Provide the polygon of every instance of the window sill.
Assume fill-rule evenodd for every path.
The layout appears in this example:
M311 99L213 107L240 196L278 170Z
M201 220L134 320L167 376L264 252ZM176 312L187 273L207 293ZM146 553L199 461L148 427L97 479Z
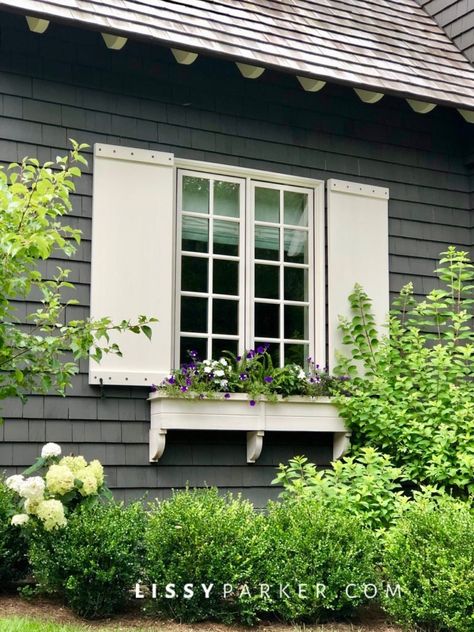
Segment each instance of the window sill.
M350 443L350 434L331 399L327 397L315 399L300 397L292 397L276 402L260 401L254 406L250 406L247 394L233 394L229 400L222 396L214 399L184 398L175 398L159 393L152 393L149 398L151 410L150 445L150 462L157 462L163 454L166 446L166 435L168 430L241 430L247 432L247 463L254 463L259 457L262 450L265 431L294 432L316 432L333 433L333 460L339 459L347 450Z

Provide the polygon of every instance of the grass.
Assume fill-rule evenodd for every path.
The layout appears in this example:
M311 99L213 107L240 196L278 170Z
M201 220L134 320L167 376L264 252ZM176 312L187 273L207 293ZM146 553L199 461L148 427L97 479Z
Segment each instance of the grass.
M44 620L14 616L3 619L0 619L0 632L84 632L88 630L96 632L124 632L128 631L139 632L146 632L151 628L144 629L125 627L120 625L105 628L84 624L72 624L50 623Z

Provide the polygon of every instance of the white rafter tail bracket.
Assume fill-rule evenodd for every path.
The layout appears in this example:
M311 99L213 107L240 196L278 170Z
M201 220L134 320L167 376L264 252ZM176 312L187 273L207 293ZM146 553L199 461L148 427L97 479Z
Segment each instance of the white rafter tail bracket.
M312 92L316 92L322 89L327 83L324 81L308 77L298 76L297 75L297 79L305 91Z
M160 428L152 428L149 432L149 462L158 462L162 456L164 452L166 444L166 438L167 430Z
M254 463L260 456L262 451L263 445L264 431L260 430L255 431L247 431L247 463Z
M31 16L26 16L26 20L30 31L40 34L44 33L47 29L50 23L49 20L39 18Z
M427 102L410 99L406 99L411 108L417 113L421 114L425 114L431 112L436 106L436 104Z
M351 432L335 432L333 440L333 460L336 460L342 457L348 450L350 446Z
M112 50L120 50L124 47L127 42L127 38L122 36L117 35L108 33L101 33L102 36L107 47Z
M458 109L458 111L467 123L474 123L474 111L472 110Z
M353 89L362 102L369 104L375 104L383 98L384 94L382 93L356 88Z
M198 53L183 50L179 49L171 48L171 51L176 61L180 64L185 65L189 65L193 63L198 57Z
M264 72L265 68L247 64L238 62L235 63L244 78L251 79L256 79L260 77Z

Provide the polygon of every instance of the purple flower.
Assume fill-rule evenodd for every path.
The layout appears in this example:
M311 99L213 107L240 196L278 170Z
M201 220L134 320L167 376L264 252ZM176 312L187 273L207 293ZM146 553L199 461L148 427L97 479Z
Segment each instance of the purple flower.
M195 350L191 350L188 352L190 357L193 358L197 358L198 356L198 352Z
M225 399L228 399L232 396L228 393L225 393L224 396Z
M266 383L270 383L273 382L273 378L270 376L266 376L265 375L264 380Z
M251 407L255 406L256 403L255 400L250 400L249 404L251 405L249 406L253 406Z
M248 376L246 373L241 373L239 377L240 380L243 381L247 380Z
M189 386L193 383L192 382L190 378L188 376L186 379L186 385Z
M170 376L168 379L168 383L172 385L175 384L176 381L174 376Z
M255 357L255 350L252 350L251 348L247 354L247 359L251 359Z
M189 389L185 386L181 386L180 389L183 392L185 392Z
M150 387L150 391L152 392L156 392L157 390L157 386L154 384L153 383Z
M257 353L261 354L265 353L266 349L264 346L260 345L259 347L258 345L256 352L257 350Z
M236 360L238 361L236 362L240 362L242 358L242 356L238 355L240 356L237 356Z

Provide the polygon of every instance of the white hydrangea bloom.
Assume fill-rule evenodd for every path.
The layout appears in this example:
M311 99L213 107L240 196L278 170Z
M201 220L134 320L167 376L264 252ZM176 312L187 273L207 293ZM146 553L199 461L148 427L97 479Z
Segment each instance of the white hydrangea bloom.
M60 460L59 465L68 467L74 474L87 466L87 462L83 456L65 456Z
M103 484L104 480L104 469L101 463L96 459L92 461L88 465L89 470L93 473L95 477L97 482L97 486L99 487Z
M11 524L14 526L21 526L27 523L30 517L26 514L17 514L13 516L11 520Z
M45 483L42 477L36 476L25 479L20 489L20 494L23 498L32 499L42 498L44 493L45 487Z
M54 529L66 526L67 522L64 512L64 507L60 500L51 499L49 500L45 500L40 503L37 510L38 517L42 520L45 530L50 531Z
M79 491L82 496L88 496L93 495L97 493L98 486L98 482L94 471L88 466L82 470L77 473L77 478L83 482L83 486L79 488Z
M27 514L36 514L37 509L40 503L44 500L43 496L40 497L31 499L26 499L24 503L24 508Z
M47 488L52 494L63 495L74 489L74 483L75 477L72 471L65 465L52 465L49 469L45 476Z
M44 445L41 452L41 457L47 459L47 458L56 457L60 455L61 453L61 448L58 444L51 442Z
M23 475L17 474L19 475L13 475L7 478L5 482L6 486L10 489L14 491L19 494L22 486L25 480Z

